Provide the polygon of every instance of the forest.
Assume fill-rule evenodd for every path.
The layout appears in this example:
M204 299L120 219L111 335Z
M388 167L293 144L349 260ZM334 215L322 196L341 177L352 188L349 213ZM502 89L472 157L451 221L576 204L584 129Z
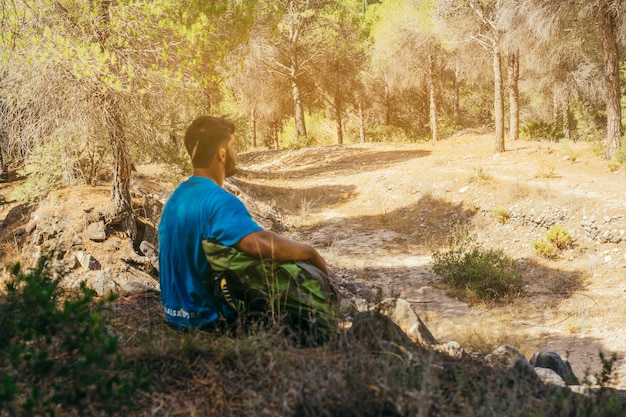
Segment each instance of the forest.
M127 231L134 235L129 184L134 163L165 162L185 173L188 168L180 137L190 120L201 114L222 114L236 122L239 149L294 148L355 143L438 141L461 129L485 127L495 132L494 152L505 152L507 142L523 138L556 141L564 139L595 142L606 159L621 158L624 51L626 44L626 4L619 0L390 0L150 0L0 0L0 176L13 169L29 179L17 195L24 201L35 200L58 185L79 183L94 184L106 173L111 174L112 199L121 212L128 214Z

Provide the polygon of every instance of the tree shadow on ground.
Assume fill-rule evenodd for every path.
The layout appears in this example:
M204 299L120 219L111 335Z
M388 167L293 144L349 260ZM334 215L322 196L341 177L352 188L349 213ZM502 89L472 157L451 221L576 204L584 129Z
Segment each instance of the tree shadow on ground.
M298 151L263 151L240 155L240 160L245 164L263 163L270 160L274 166L280 162L279 172L273 172L271 165L262 169L253 169L239 168L239 178L260 178L273 179L277 178L292 179L303 178L316 175L333 173L339 175L347 172L370 171L413 159L421 158L430 155L431 151L410 149L411 150L382 151L374 149L338 148L321 148L316 150L307 149L305 154ZM295 167L289 170L285 167Z
M347 202L356 197L356 186L352 185L328 185L302 188L288 187L280 187L257 184L253 184L240 179L237 180L239 187L245 190L248 195L272 205L278 210L283 213L290 212L302 214L309 210L332 207L338 204Z

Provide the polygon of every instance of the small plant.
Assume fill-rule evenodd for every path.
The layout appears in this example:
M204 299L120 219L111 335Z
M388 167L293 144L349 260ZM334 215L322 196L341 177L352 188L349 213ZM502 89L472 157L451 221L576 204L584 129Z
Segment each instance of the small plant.
M446 251L438 251L433 254L433 271L442 278L448 293L470 303L483 302L493 302L510 299L522 293L523 282L520 269L517 263L501 250L491 249L485 249L478 243L474 235L470 235L466 228L460 227L454 232L450 239L450 249Z
M51 278L43 260L33 272L23 272L18 264L12 269L12 278L6 285L6 294L0 298L0 368L4 375L0 382L0 415L54 415L62 410L74 410L78 412L88 404L92 408L95 404L110 413L119 411L130 405L129 398L142 382L144 377L139 369L129 369L118 351L118 338L107 330L101 314L105 305L111 298L95 302L95 291L82 284L78 293L65 293L59 286L60 278Z
M555 178L556 176L555 171L555 167L553 163L546 160L542 160L539 164L539 169L537 173L535 174L535 178Z
M562 226L553 226L547 231L545 235L546 241L550 243L560 250L568 248L572 246L572 240L571 236L567 230Z
M506 224L510 217L510 213L508 209L502 208L492 208L491 212L495 219L501 224Z
M533 251L535 255L547 258L553 258L557 256L559 251L571 247L572 243L572 238L568 231L562 226L552 226L546 233L543 239L532 243Z
M544 240L541 240L532 242L533 253L538 256L546 258L553 258L557 256L558 250L555 246L548 242Z
M556 125L543 122L530 122L520 128L520 137L526 140L534 140L538 141L545 140L556 142L563 138L564 136L563 132Z
M472 180L477 182L480 184L489 182L493 180L493 176L489 171L488 169L484 169L481 167L479 168L474 168L474 173L471 179Z
M615 172L619 170L620 168L620 164L616 161L612 160L608 162L607 167L610 172Z

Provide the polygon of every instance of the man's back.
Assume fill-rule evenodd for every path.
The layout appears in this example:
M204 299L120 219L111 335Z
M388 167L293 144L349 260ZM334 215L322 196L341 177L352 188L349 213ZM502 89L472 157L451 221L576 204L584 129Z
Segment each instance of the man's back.
M211 271L202 248L202 239L215 239L225 245L230 246L235 244L246 235L262 229L251 218L247 210L241 201L208 178L193 176L178 186L164 207L159 227L159 271L161 290L166 319L176 327L191 328L206 326L219 317L218 307L212 293L210 279Z

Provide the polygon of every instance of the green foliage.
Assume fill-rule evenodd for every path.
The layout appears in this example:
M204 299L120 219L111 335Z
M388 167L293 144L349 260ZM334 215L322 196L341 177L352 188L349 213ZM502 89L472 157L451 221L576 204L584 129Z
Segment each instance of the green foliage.
M533 252L538 256L549 258L553 258L557 256L559 251L571 247L572 243L572 238L568 231L562 226L553 226L546 232L544 239L532 242Z
M415 142L414 138L409 134L407 133L405 129L396 126L388 125L376 125L371 129L367 132L366 136L371 142L404 143Z
M565 249L571 246L572 242L571 236L567 230L562 226L553 226L546 232L545 237L547 241L555 246L559 249Z
M626 140L625 142L623 138L622 140L622 144L618 149L613 158L616 162L625 167L626 167Z
M531 140L540 141L544 140L556 142L565 137L562 131L556 124L541 122L530 122L520 128L520 137L526 140Z
M522 293L523 282L520 269L516 262L508 256L501 250L483 248L476 240L476 236L470 234L466 228L458 227L450 238L450 249L446 251L436 251L433 255L433 271L442 278L448 293L470 303L485 302L489 303L501 300L508 300Z
M80 182L82 178L78 162L77 154L69 142L67 142L60 138L49 138L49 140L40 146L35 148L26 165L19 173L27 178L25 182L15 188L13 196L18 202L32 202L44 197L51 191L63 184L74 184Z
M89 403L92 408L95 404L108 412L119 411L131 405L129 399L145 380L142 370L128 367L119 352L118 337L110 333L104 324L102 314L111 297L95 302L95 291L82 284L78 293L65 293L59 286L61 277L51 278L45 261L41 261L34 271L24 272L18 264L12 269L12 278L6 285L6 293L0 299L0 371L4 375L0 381L0 415L53 415L61 409L74 409L77 413Z
M533 253L538 256L546 258L554 258L559 250L552 244L544 240L540 240L532 242Z
M309 147L330 145L335 142L333 135L334 133L333 129L320 113L306 114L305 120L307 127L307 137L296 137L295 118L290 118L288 122L284 124L282 132L279 133L279 140L283 148L298 149Z

